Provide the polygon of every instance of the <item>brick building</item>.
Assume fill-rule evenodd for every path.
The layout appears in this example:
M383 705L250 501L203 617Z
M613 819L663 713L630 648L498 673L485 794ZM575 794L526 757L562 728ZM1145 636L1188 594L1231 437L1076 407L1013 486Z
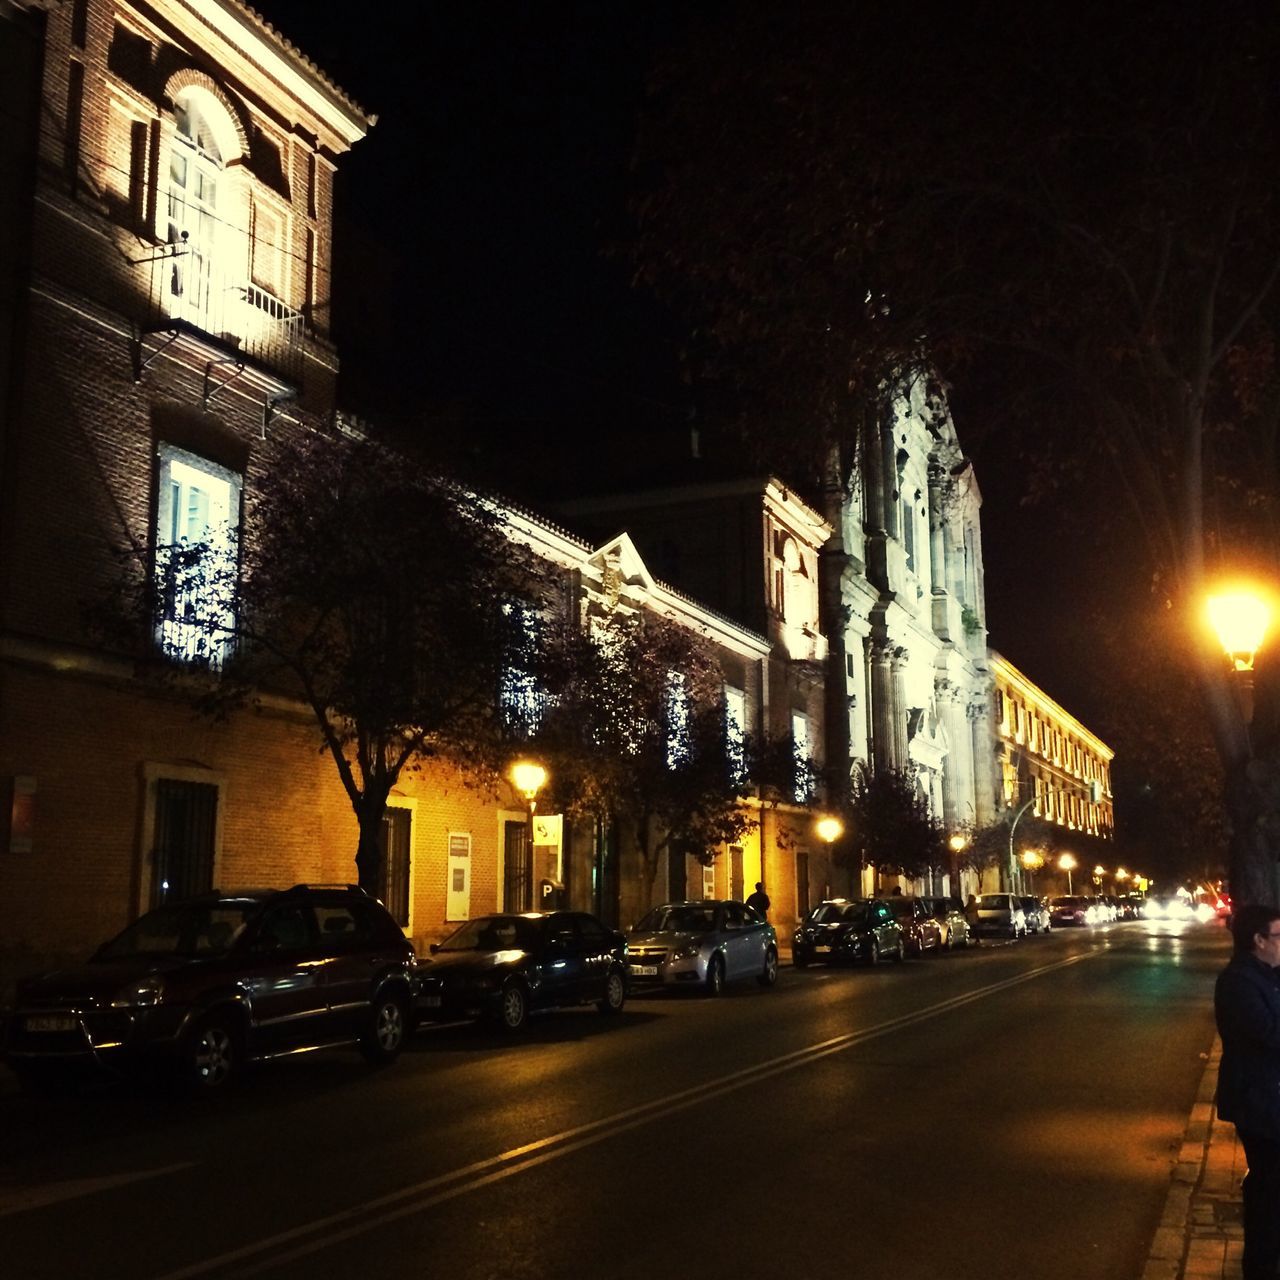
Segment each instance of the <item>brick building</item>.
M168 685L151 681L131 650L106 643L86 621L93 605L111 591L122 549L159 557L166 547L234 530L277 433L335 430L337 356L328 334L334 167L375 121L239 0L72 0L8 5L0 14L0 91L10 127L0 174L0 203L14 230L0 246L0 744L0 901L19 903L0 942L0 974L87 947L160 899L208 886L352 880L357 823L308 710L271 696L221 721L202 718ZM388 903L419 943L444 935L452 922L492 908L529 906L537 878L562 880L572 903L628 924L641 908L634 850L610 847L600 833L543 827L528 847L526 804L504 780L479 789L440 764L429 764L395 789L385 824ZM527 514L509 512L509 531L563 571L578 613L617 607L652 609L710 639L724 672L728 714L753 727L771 716L768 636L657 581L624 534L589 544ZM658 890L739 895L763 875L788 919L826 879L817 864L798 882L781 864L808 840L807 819L769 809L753 835L705 869L693 859L665 860ZM153 643L179 662L196 642L177 598L156 622Z

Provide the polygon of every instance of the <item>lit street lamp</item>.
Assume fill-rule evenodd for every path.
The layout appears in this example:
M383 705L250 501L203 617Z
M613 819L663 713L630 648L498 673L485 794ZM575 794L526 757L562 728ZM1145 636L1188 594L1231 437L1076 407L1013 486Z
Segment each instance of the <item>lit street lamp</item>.
M1256 593L1245 590L1236 590L1208 597L1207 603L1208 618L1231 664L1235 676L1234 685L1247 732L1253 717L1253 673L1255 656L1263 641L1271 616L1271 605Z
M538 792L545 785L547 778L547 770L535 762L524 760L514 762L510 769L509 776L515 790L524 797L527 807L527 834L530 881L533 875L534 829L534 817L536 810ZM532 893L532 883L528 888Z
M844 823L837 817L828 815L820 818L814 823L814 830L819 839L825 843L828 849L828 867L830 864L830 852L833 845L844 834ZM806 886L805 895L806 910L808 900L807 895L808 891Z
M1023 850L1020 856L1021 864L1030 877L1030 886L1034 894L1034 874L1045 865L1045 858L1040 851L1033 849Z
M1234 591L1208 597L1207 610L1210 621L1235 670L1243 672L1253 670L1254 658L1269 625L1271 610L1269 604L1259 596L1249 591Z
M1058 860L1058 867L1067 874L1068 880L1068 895L1072 895L1072 872L1078 865L1074 856L1069 853L1063 853Z
M1016 891L1019 886L1015 882L1017 871L1017 862L1014 850L1014 834L1020 820L1032 807L1036 802L1034 797L1022 805L1015 815L1011 823L1009 833L1008 858L1008 865L1009 891Z
M815 824L815 831L819 838L829 846L841 837L844 831L844 826L840 819L832 816L826 816L819 819Z

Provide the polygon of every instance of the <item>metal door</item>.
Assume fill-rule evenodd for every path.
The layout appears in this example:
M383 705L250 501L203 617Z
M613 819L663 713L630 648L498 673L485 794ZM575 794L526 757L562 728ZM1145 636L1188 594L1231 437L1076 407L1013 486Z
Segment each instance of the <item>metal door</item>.
M384 810L380 832L380 842L382 858L381 899L397 924L403 929L408 929L410 922L411 846L411 811L405 808L389 806Z
M525 912L533 909L532 894L532 851L527 823L504 822L504 864L503 909L509 912Z
M156 782L150 907L198 894L213 888L213 865L218 793L217 785L160 778Z

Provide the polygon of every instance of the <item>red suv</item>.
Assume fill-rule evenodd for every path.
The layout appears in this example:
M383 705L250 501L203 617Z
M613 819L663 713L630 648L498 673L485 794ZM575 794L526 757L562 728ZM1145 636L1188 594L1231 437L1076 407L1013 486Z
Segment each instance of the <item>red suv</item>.
M127 1069L158 1060L177 1069L199 1091L215 1091L231 1081L245 1063L313 1048L354 1043L371 1062L388 1062L398 1055L409 1029L414 950L386 910L357 887L299 885L287 890L216 891L153 909L100 948L86 964L20 982L3 1041L4 1057L26 1087L48 1086L78 1067Z

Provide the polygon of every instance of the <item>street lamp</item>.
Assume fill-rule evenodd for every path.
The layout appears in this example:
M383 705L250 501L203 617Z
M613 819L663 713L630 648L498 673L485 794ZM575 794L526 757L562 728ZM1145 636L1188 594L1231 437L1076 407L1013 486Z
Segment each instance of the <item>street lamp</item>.
M815 824L815 831L819 838L829 846L841 837L844 831L844 825L838 817L826 816L819 819Z
M1208 597L1207 603L1208 617L1235 670L1239 672L1252 672L1255 654L1260 647L1270 621L1271 607L1261 596L1246 590L1236 590Z
M1039 850L1029 849L1023 851L1019 858L1023 867L1030 876L1032 893L1034 893L1034 874L1045 865L1045 858Z
M1020 820L1031 808L1036 802L1035 796L1024 803L1018 810L1011 823L1009 832L1008 863L1009 888L1012 892L1017 887L1014 883L1016 871L1016 862L1014 848L1014 834Z
M1068 895L1072 895L1072 872L1078 865L1074 856L1069 853L1063 853L1058 860L1058 867L1067 874L1068 880Z
M828 849L828 868L830 867L831 847L844 833L844 823L837 817L829 815L819 818L814 825L814 830L819 839L825 843ZM805 889L804 905L806 913L808 906L808 885ZM831 873L828 871L828 880Z
M514 788L524 797L527 807L527 838L529 875L530 879L529 891L532 892L534 837L534 817L536 810L538 792L546 784L547 772L545 768L533 761L522 760L514 763L510 769L509 775Z

